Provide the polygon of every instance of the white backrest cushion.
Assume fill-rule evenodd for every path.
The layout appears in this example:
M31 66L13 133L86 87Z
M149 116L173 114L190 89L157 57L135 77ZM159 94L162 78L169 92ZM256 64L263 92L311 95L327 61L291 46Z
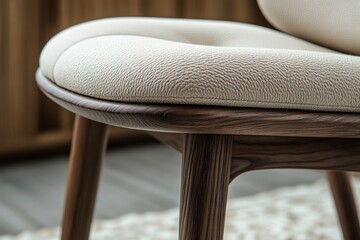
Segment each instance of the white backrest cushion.
M264 15L271 24L280 30L312 42L337 50L357 55L360 55L360 0L258 0L258 3Z

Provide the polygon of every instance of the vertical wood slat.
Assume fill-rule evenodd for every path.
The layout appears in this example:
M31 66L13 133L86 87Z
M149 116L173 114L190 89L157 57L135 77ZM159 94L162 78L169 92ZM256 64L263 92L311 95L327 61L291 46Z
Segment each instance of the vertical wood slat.
M94 1L95 11L95 17L98 18L107 17L128 16L137 16L141 15L141 9L140 0L125 0L121 1L115 0L96 0ZM93 15L89 12L89 16Z
M204 18L204 12L203 10L204 0L192 1L194 0L183 0L181 1L182 9L182 14L181 12L182 17L189 18Z
M0 88L2 89L2 93L0 97L0 102L2 102L2 110L3 115L1 119L0 143L3 141L9 141L26 136L32 136L36 134L38 126L38 121L37 117L38 107L37 101L38 97L38 90L34 83L34 74L38 64L39 40L39 10L40 2L37 0L32 1L12 0L2 0L0 12L2 20L2 32L1 36L2 40L1 45L2 60Z
M141 3L142 13L144 16L165 17L179 17L179 13L177 7L178 7L177 2L177 0L155 0L151 1L147 0L142 0Z
M182 1L181 2L183 11L182 12L183 17L190 18L194 18L215 19L226 19L226 15L225 8L226 10L227 1L223 0L201 0L197 1L189 0L184 0Z
M216 19L226 19L225 10L225 6L227 2L228 1L222 0L207 0L204 5L205 17L205 18Z
M141 0L124 0L120 1L116 0L78 0L74 1L70 0L63 0L59 2L59 8L60 28L62 29L67 27L81 22L88 21L93 19L100 18L122 16L137 16L141 15Z
M0 110L1 108L2 112L0 115L0 143L7 135L6 120L6 116L4 111L6 110L5 99L5 95L6 91L5 90L7 87L7 61L6 61L8 49L6 43L7 45L7 42L5 38L7 30L6 25L7 24L8 12L7 1L0 1L0 57Z

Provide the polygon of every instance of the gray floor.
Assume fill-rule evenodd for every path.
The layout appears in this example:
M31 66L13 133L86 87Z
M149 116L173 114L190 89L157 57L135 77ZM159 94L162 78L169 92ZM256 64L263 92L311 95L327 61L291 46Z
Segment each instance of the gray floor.
M125 213L132 212L159 211L178 206L179 202L180 167L180 154L169 148L156 143L148 144L109 151L104 168L100 186L100 191L96 211L96 218L106 219L115 218ZM9 234L15 234L25 230L35 229L59 225L63 203L67 165L66 156L62 156L47 160L0 168L0 235ZM323 177L321 172L301 170L269 170L244 174L232 183L230 190L230 197L236 197L250 195L282 186L289 186L313 182Z

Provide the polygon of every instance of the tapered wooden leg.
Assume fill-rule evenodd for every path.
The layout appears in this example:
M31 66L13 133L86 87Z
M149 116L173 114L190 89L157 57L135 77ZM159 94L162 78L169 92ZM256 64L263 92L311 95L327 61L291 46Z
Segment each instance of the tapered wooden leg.
M180 240L221 240L223 237L225 215L231 164L232 137L220 135L189 135L185 135L184 144L182 176L181 202L180 210L180 233L179 231Z
M332 192L336 206L338 214L340 224L342 229L343 235L345 240L349 240L360 239L360 229L355 200L353 194L349 177L346 172L334 171L327 171L327 176Z
M108 135L108 128L106 125L77 116L75 120L75 124L72 141L66 197L62 228L61 240L88 240L96 196L101 167L107 143Z

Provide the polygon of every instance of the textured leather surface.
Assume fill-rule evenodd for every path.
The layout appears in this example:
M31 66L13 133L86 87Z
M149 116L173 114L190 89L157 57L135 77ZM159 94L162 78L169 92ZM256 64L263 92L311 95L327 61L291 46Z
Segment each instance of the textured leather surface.
M188 20L145 18L116 18L99 20L75 26L64 31L54 37L46 46L41 54L40 65L42 72L60 86L78 93L97 98L117 101L157 103L191 104L248 107L279 108L314 110L347 111L360 112L360 61L359 57L336 53L324 48L276 31L246 24L204 20Z
M360 0L258 0L259 5L263 13L270 23L279 29L292 35L341 51L353 54L360 55Z

